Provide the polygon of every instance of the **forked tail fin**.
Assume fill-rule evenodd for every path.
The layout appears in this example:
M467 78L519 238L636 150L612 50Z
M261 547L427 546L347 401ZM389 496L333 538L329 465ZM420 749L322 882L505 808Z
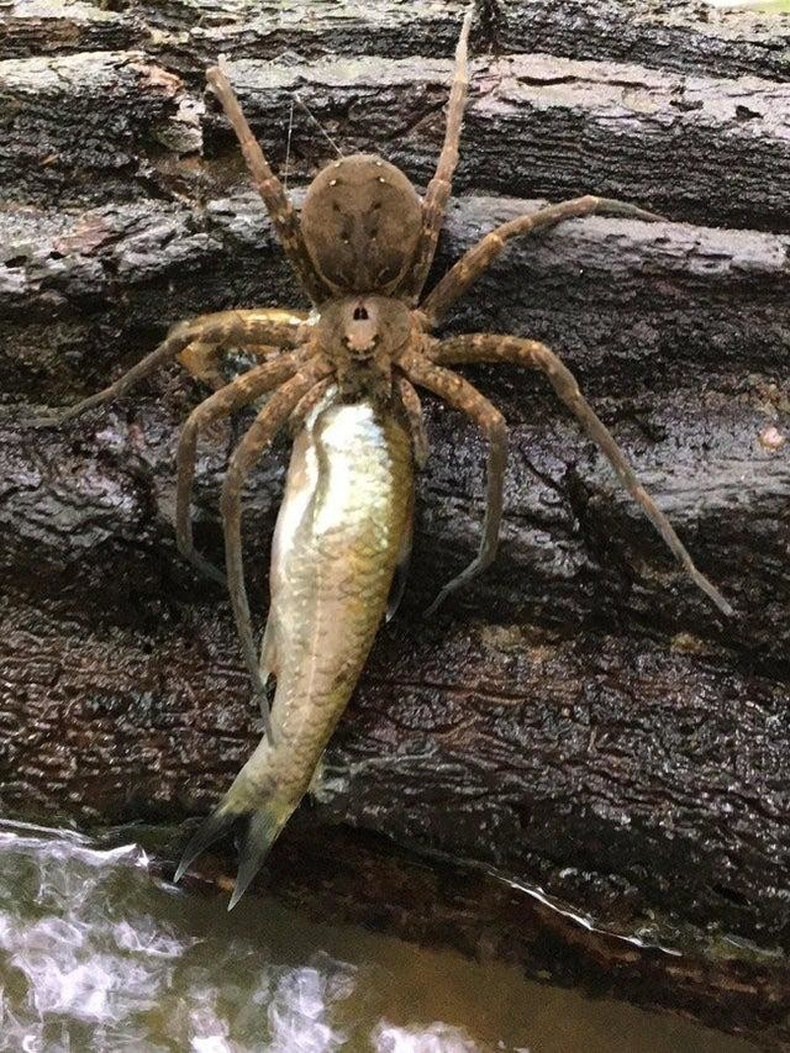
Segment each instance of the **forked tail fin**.
M212 844L226 834L237 824L247 824L239 848L239 867L233 892L228 907L228 911L234 907L255 877L271 847L293 811L293 807L272 801L258 810L242 812L232 810L226 802L221 803L200 826L187 844L173 880L178 882L195 859Z
M278 812L273 809L262 809L251 814L248 819L247 829L239 849L239 865L234 889L228 905L228 912L234 907L246 890L260 868L272 845L284 826L290 814L290 810L286 813Z

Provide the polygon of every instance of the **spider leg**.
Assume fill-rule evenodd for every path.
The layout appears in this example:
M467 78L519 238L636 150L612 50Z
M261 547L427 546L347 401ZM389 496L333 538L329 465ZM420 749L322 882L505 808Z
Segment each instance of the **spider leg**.
M222 372L222 361L228 350L220 345L196 339L177 355L178 362L197 379L216 390L225 385L229 379ZM282 322L293 325L301 325L307 321L307 313L303 311L293 311L277 308L256 309L255 313L261 316L265 315L272 322ZM248 344L244 350L262 362L276 354L277 349L270 345L258 344ZM201 321L200 317L194 321Z
M329 376L314 385L299 401L290 415L288 423L290 433L294 436L304 425L307 418L315 407L322 401L328 391L337 384L334 376Z
M197 444L200 433L213 422L248 404L261 395L287 380L296 372L303 358L303 353L296 351L260 365L241 375L209 396L194 409L182 427L177 450L177 480L175 526L177 543L180 552L202 572L224 586L226 580L224 574L194 549L190 508L195 469Z
M259 144L253 134L227 77L218 66L207 70L207 80L218 98L235 133L253 181L267 209L276 233L301 284L310 299L316 304L326 300L331 293L319 276L306 248L295 210L282 185L271 169Z
M261 677L255 645L248 599L244 579L241 536L241 491L250 469L286 422L300 400L310 389L332 372L333 366L322 356L315 356L274 392L238 445L229 463L222 490L221 506L225 539L228 588L237 629L245 661L253 682L254 693L260 702L269 741L273 741L265 689Z
M536 212L520 216L502 224L487 234L468 250L442 278L426 298L421 307L431 327L438 325L449 308L490 265L502 252L508 240L516 236L532 233L554 227L568 219L594 214L618 216L652 222L661 221L663 217L624 202L588 195L544 207Z
M462 377L414 352L408 352L399 359L398 366L411 382L427 389L468 415L476 422L489 441L487 472L486 508L481 541L477 556L461 573L444 586L426 613L430 615L443 603L448 596L486 568L493 560L497 549L503 506L504 475L507 457L507 429L502 415L499 410Z
M451 189L452 179L459 157L458 147L468 86L467 53L469 33L473 14L472 4L465 15L456 49L454 73L447 110L447 119L444 142L436 171L427 188L422 207L423 221L422 228L411 266L399 294L418 301L432 263Z
M90 396L43 422L49 425L59 425L78 416L91 409L123 394L139 381L176 356L196 340L204 344L234 346L272 344L279 347L292 348L308 339L311 328L308 324L270 320L267 310L254 309L229 311L206 315L191 321L179 323L173 327L163 342L108 387Z
M393 377L393 383L397 394L400 398L405 414L411 437L414 461L418 469L422 469L427 461L429 450L427 435L422 414L422 409L418 393L408 379L403 374L395 373Z
M538 369L544 373L562 402L568 407L610 462L621 482L637 503L691 579L725 615L732 616L735 611L714 585L698 569L668 520L644 488L613 437L583 396L573 375L555 354L539 342L514 337L488 334L474 334L450 339L428 346L428 353L432 361L451 365L474 362L511 362Z

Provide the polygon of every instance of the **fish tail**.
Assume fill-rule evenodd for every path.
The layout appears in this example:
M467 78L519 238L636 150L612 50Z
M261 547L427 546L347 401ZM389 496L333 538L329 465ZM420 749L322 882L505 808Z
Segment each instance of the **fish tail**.
M193 862L199 856L212 844L228 832L237 820L238 816L220 806L206 818L193 835L185 849L174 876L174 882L179 882Z
M236 810L226 798L204 821L187 844L173 880L178 882L190 866L203 852L237 825L247 823L240 842L238 873L228 910L234 907L255 877L271 847L293 811L293 806L286 805L273 799L257 809Z
M267 807L253 812L248 818L247 828L239 848L239 865L233 892L227 910L232 910L246 890L261 867L273 843L283 828L293 809L284 810L280 808Z

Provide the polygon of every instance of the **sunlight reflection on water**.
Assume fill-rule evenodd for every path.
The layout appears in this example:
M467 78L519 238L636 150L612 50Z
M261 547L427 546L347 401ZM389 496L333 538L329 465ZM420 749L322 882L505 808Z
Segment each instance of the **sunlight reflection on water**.
M141 901L156 909L155 898L189 899L133 877L135 868L146 869L148 857L134 844L103 852L91 847L90 840L75 833L7 823L0 830L0 852L3 861L0 888L0 1049L30 1051L187 1049L196 1053L243 1053L246 1049L322 1053L347 1048L348 1033L333 1024L333 1008L355 994L357 967L318 951L308 965L293 968L268 961L265 953L233 937L219 955L213 947L210 961L190 953L204 940L140 909ZM369 1048L382 1053L466 1053L479 1048L461 1032L440 1023L414 1032L381 1021L370 1033ZM244 975L258 982L242 986L236 977L239 961L245 963Z
M427 950L354 927L316 924L269 898L248 896L230 916L225 910L225 893L207 897L191 895L149 877L147 854L135 844L104 851L76 832L0 822L0 1053L314 1053L530 1053L610 1053L613 1033L618 1035L618 1049L638 1049L644 1053L738 1053L751 1047L672 1017L650 1015L625 1006L533 983L500 963L478 964L451 952Z

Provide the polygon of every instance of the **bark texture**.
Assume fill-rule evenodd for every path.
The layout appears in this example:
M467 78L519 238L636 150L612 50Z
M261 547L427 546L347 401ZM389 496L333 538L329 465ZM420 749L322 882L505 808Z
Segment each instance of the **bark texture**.
M790 389L787 366L790 343L790 19L706 12L686 3L519 1L485 5L475 26L470 101L454 201L440 248L437 275L494 223L551 200L589 191L639 202L676 220L652 225L595 217L512 247L449 318L447 331L511 332L542 338L562 355L698 561L739 611L727 625L685 579L539 377L498 366L468 371L513 425L503 544L495 566L428 624L419 612L475 551L482 512L484 443L456 414L426 399L432 454L422 477L411 587L396 621L382 632L351 707L328 751L326 799L285 836L271 879L290 888L316 822L343 822L496 875L498 885L537 886L605 929L686 952L683 959L628 948L629 968L617 966L620 942L562 929L591 985L600 987L607 963L637 1001L675 1005L779 1048L788 1041L790 922ZM0 484L0 802L5 811L113 822L205 811L227 785L259 734L224 595L178 559L173 541L174 449L179 422L205 392L173 369L123 401L55 432L30 428L32 408L72 402L142 356L178 318L233 305L301 304L216 104L203 91L203 67L223 52L251 123L274 161L282 163L294 91L344 152L373 149L400 164L419 185L429 178L443 133L443 110L462 5L366 4L270 4L189 0L110 11L88 3L29 3L0 9ZM250 583L263 622L268 548L288 450L284 446L260 465L245 505ZM218 486L238 425L218 427L202 446L195 509L199 546L219 562ZM398 917L397 854L338 837L379 894L363 901ZM512 917L511 892L492 895L474 923L449 893L445 930L458 945ZM303 183L330 155L330 146L296 107L290 182ZM537 971L533 936L509 921L501 951ZM557 922L538 912L533 923L544 936Z

